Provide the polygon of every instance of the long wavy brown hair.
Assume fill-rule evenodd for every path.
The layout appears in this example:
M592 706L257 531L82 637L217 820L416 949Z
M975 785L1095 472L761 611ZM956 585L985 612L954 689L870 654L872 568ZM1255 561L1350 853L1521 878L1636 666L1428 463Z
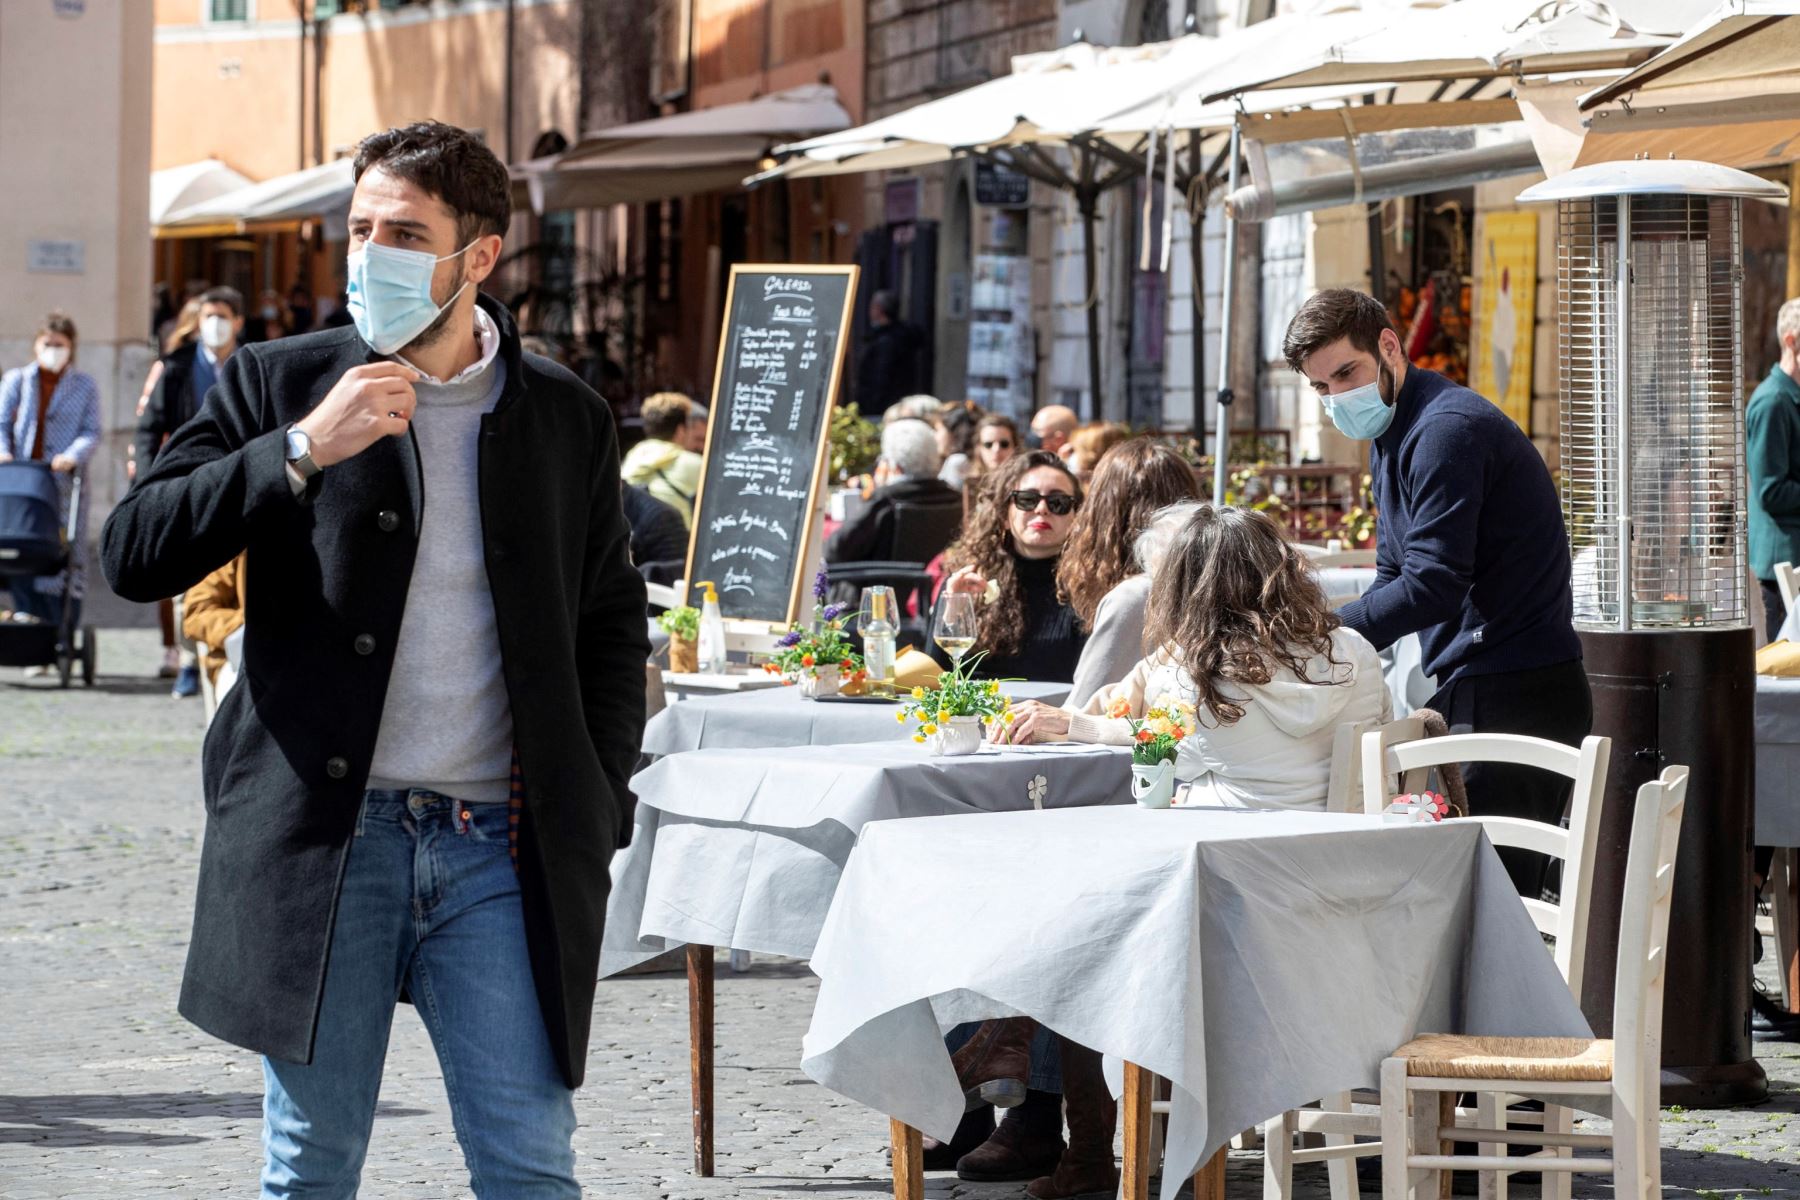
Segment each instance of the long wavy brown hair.
M1132 553L1136 540L1158 510L1177 502L1199 498L1197 481L1192 467L1172 448L1143 437L1117 444L1102 455L1089 480L1087 495L1058 564L1058 594L1071 606L1085 627L1091 625L1103 596L1139 569Z
M1068 490L1079 499L1083 495L1080 483L1059 457L1050 451L1036 450L1016 454L982 480L958 541L944 552L943 567L945 578L964 566L973 566L979 573L999 586L996 602L978 606L978 645L991 654L1005 657L1021 650L1026 630L1026 608L1018 577L1014 543L1008 523L1009 496L1028 472L1046 466L1067 476Z
M1314 575L1275 521L1262 512L1228 506L1200 508L1177 537L1156 572L1147 609L1147 642L1167 648L1198 688L1197 706L1209 710L1220 725L1233 724L1244 716L1243 696L1228 685L1254 686L1268 683L1283 666L1310 684L1330 685L1306 675L1307 661L1321 654L1335 666L1330 635L1340 625Z

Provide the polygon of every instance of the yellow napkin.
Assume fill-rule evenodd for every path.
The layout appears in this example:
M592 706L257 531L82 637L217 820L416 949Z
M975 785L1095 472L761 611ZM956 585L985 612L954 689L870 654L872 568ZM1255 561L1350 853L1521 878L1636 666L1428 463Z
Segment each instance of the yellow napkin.
M895 664L895 681L898 688L908 690L916 686L929 686L935 684L942 672L938 664L928 655L915 648L908 647L897 656Z
M1800 646L1785 640L1777 640L1758 651L1756 655L1756 670L1758 674L1780 677L1800 677Z

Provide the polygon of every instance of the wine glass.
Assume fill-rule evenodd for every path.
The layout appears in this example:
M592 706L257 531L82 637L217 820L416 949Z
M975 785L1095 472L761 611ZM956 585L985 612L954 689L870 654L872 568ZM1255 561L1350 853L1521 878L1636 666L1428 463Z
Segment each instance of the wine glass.
M973 646L976 640L977 622L975 596L969 593L945 590L937 601L934 624L934 640L952 659L959 668L961 659Z

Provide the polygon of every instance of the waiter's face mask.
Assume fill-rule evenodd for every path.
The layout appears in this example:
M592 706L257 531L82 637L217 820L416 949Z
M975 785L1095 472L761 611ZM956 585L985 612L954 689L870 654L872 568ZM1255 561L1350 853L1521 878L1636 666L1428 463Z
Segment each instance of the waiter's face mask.
M1395 414L1396 376L1387 364L1385 354L1379 350L1374 356L1375 378L1364 384L1337 392L1321 394L1321 399L1327 415L1337 429L1346 436L1358 440L1366 440L1380 437L1390 426Z

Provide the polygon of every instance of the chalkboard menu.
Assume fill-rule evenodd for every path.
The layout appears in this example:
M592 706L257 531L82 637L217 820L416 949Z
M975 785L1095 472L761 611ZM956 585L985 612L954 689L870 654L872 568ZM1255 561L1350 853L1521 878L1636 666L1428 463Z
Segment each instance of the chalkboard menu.
M841 375L858 268L851 266L739 265L732 267L714 385L704 472L696 502L686 575L690 585L706 579L716 584L725 617L783 624L798 619L811 584L802 578L827 470L829 421Z

